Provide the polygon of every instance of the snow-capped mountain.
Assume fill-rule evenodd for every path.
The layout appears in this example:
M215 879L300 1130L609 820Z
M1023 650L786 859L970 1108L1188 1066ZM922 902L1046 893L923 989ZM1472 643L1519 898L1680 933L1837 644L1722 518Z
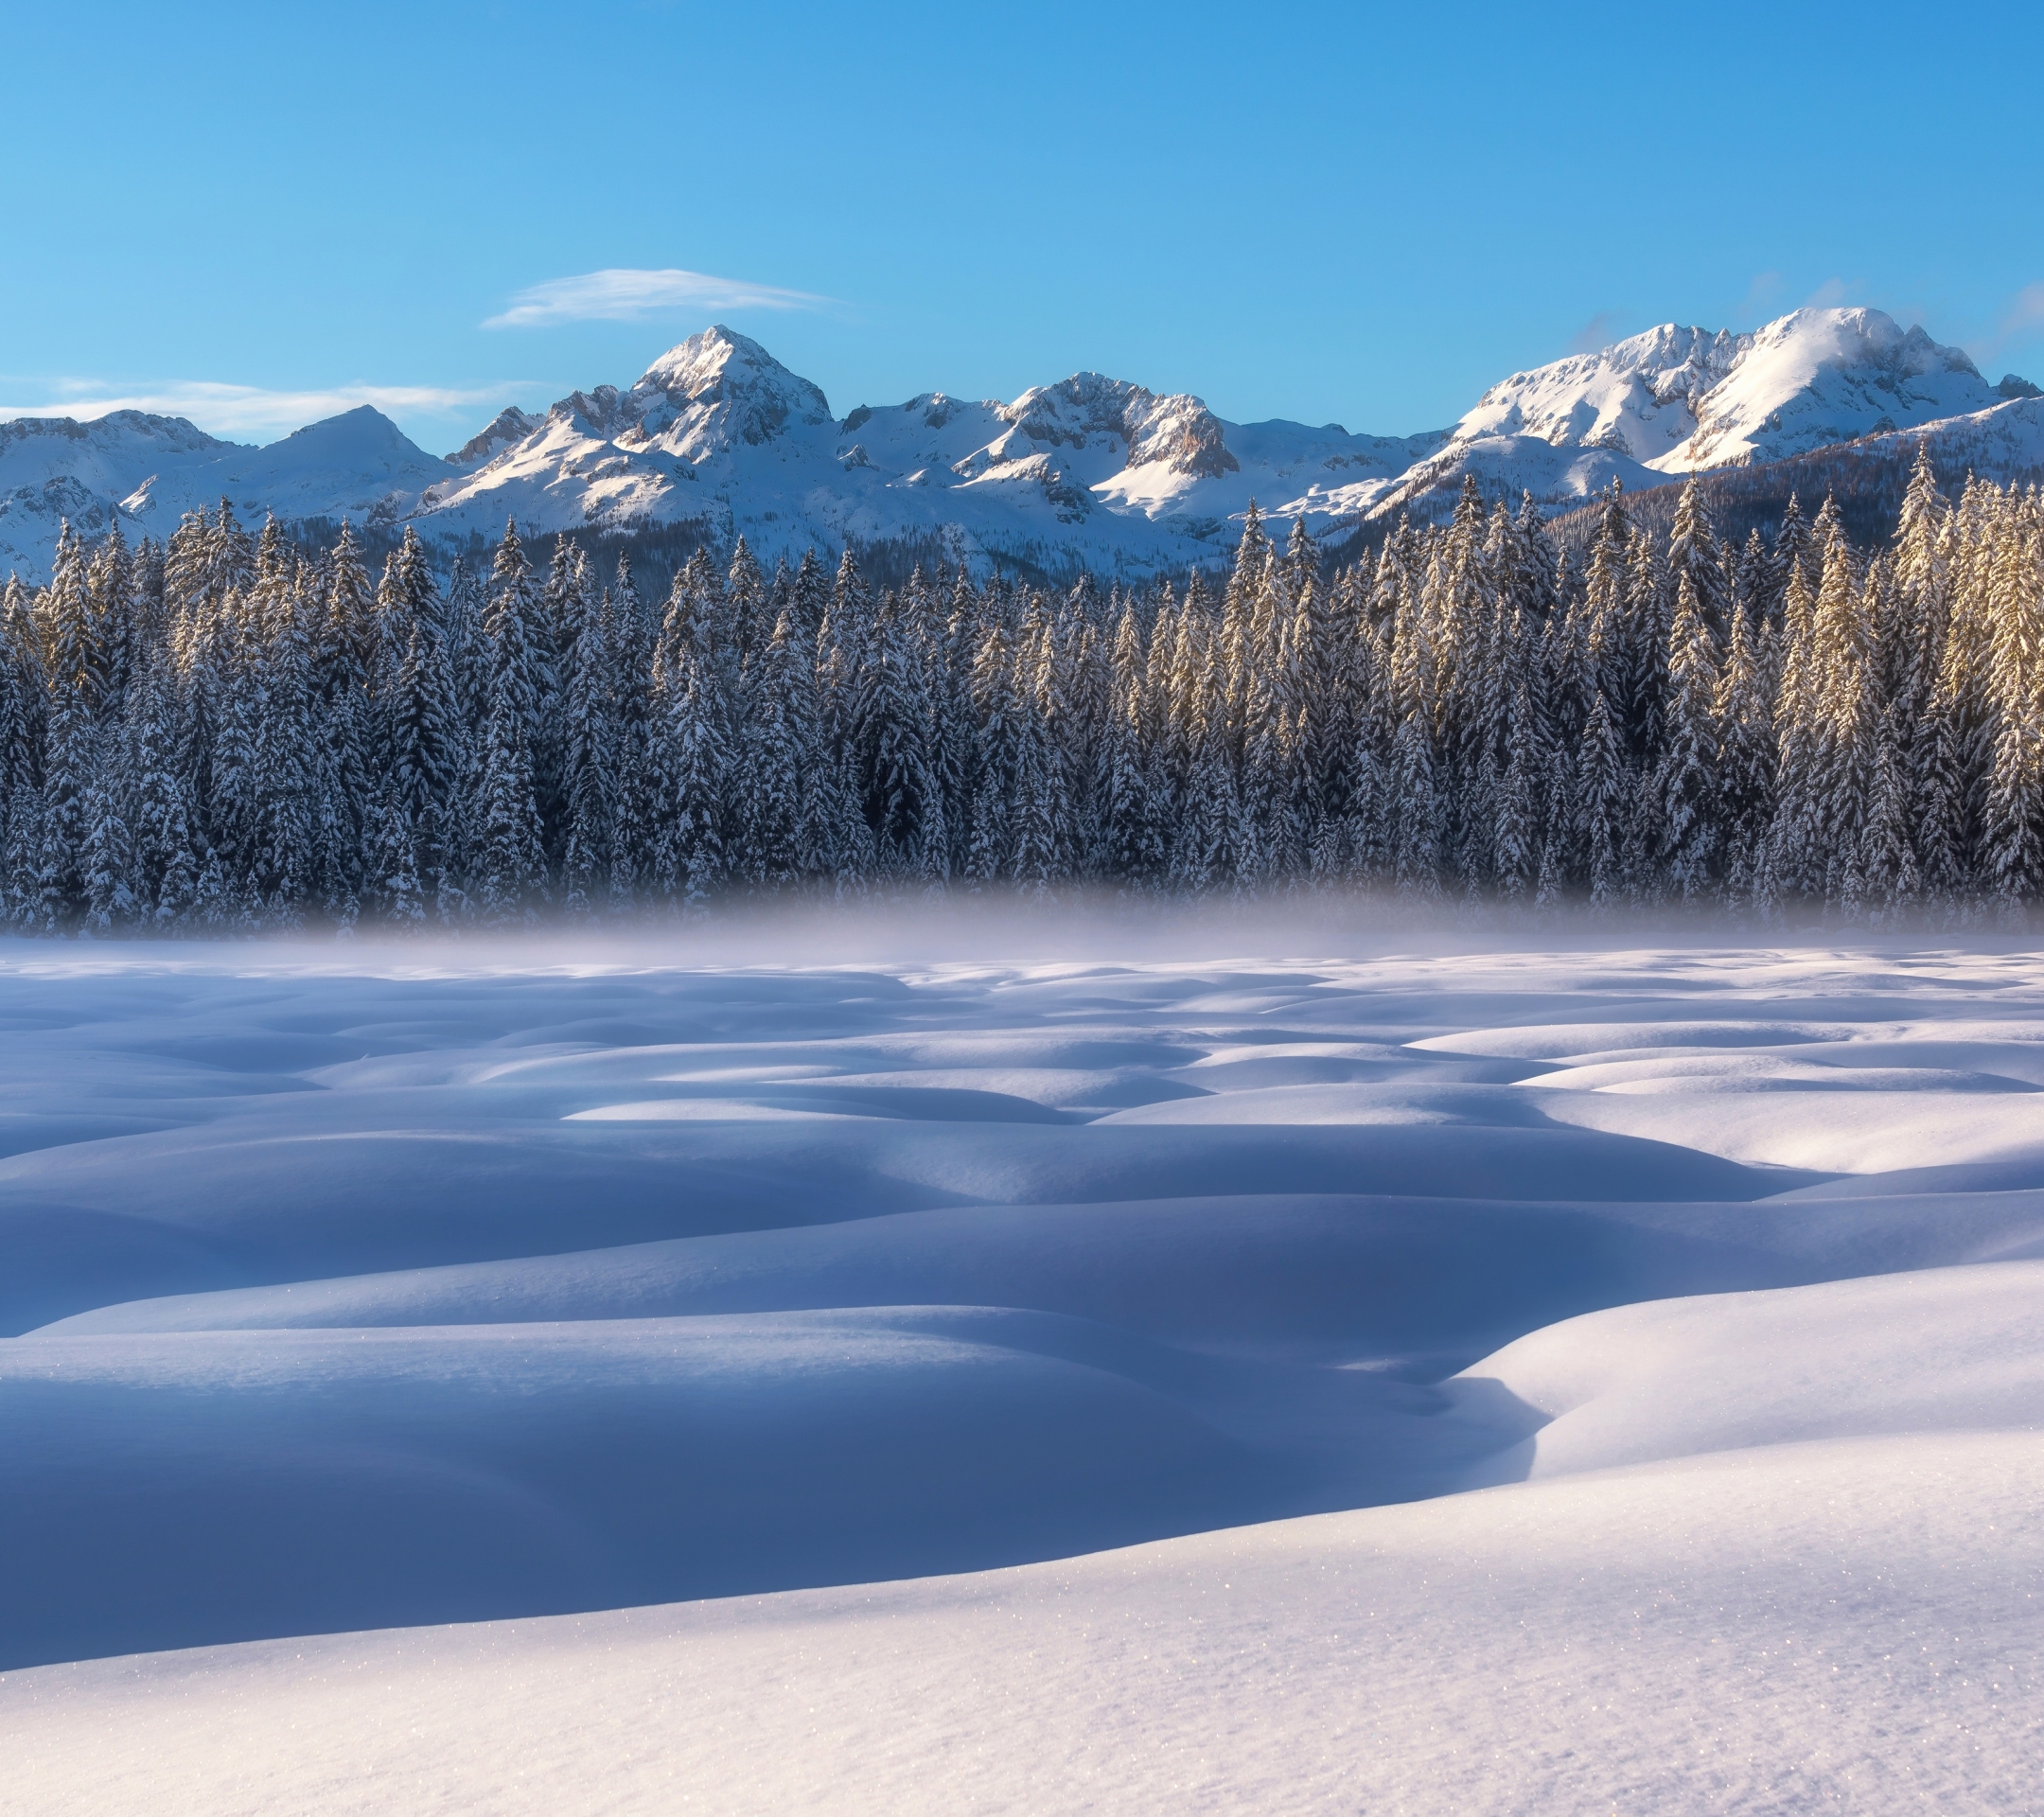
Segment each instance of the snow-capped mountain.
M1918 326L1905 331L1889 315L1867 308L1797 310L1750 335L1662 326L1606 348L1513 376L1489 390L1454 428L1454 442L1529 436L1555 447L1606 448L1664 474L1777 459L1836 443L1991 407L2003 399L1961 350L1938 345Z
M45 418L0 424L0 565L40 579L62 517L97 535L118 516L132 533L166 537L185 511L228 498L243 515L412 523L442 546L497 534L508 516L537 534L592 526L692 525L721 544L741 534L766 557L857 539L929 538L979 564L1005 558L1137 574L1222 556L1252 498L1271 516L1333 531L1403 510L1438 514L1471 472L1486 490L1573 503L1615 479L1636 490L1693 469L1767 462L1838 443L1927 437L1945 465L2012 472L2044 459L2044 403L2023 379L1989 385L1966 356L1874 309L1801 309L1749 335L1668 326L1502 380L1450 430L1391 438L1279 420L1241 426L1218 418L1200 399L1084 372L1001 403L931 393L837 417L823 393L748 337L717 326L658 358L632 385L574 392L539 415L510 406L457 451L438 460L365 406L259 449L219 441L182 420L122 411L89 423Z
M123 410L88 422L27 418L0 423L0 570L16 569L26 577L44 577L61 520L67 519L84 535L101 535L118 516L127 534L167 538L185 511L212 506L223 496L253 517L268 512L289 520L348 518L359 523L392 520L411 510L421 493L453 469L417 448L387 418L367 405L304 428L268 447L250 447L215 439L183 419Z
M1158 396L1138 385L1086 373L1027 392L1011 403L963 400L932 391L894 406L858 408L838 420L817 385L790 372L749 337L714 326L662 355L631 388L600 387L561 399L519 440L490 444L518 426L507 414L457 455L467 470L421 495L414 512L426 535L492 534L508 516L543 532L598 522L696 522L723 541L742 533L763 554L910 534L941 538L969 556L1075 559L1118 570L1207 560L1253 497L1328 518L1348 507L1333 498L1363 477L1385 486L1440 437L1372 437L1283 422L1229 426L1190 396Z
M1906 432L1940 441L1952 419L1990 415L2034 389L2012 376L1991 386L1963 351L1936 344L1919 326L1906 330L1879 309L1802 309L1747 335L1664 325L1604 348L1514 375L1489 389L1451 431L1442 449L1368 506L1376 515L1421 504L1429 494L1454 490L1470 470L1489 489L1524 485L1539 497L1583 497L1614 477L1631 488L1662 483L1670 474L1773 461L1859 438Z

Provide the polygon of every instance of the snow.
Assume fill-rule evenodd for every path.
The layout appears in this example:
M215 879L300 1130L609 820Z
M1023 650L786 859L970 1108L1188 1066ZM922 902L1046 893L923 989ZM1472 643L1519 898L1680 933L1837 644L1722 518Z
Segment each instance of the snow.
M2037 1604L2044 1539L2034 1486L2041 1448L2025 1434L1960 1434L1785 1446L1242 1529L992 1574L603 1614L287 1642L48 1669L0 1685L0 1740L21 1807L232 1816L277 1809L595 1812L1377 1810L1426 1813L1848 1809L2022 1810L2031 1804L2037 1760Z
M2018 946L1489 948L1318 924L1319 960L1260 956L1259 929L1298 952L1306 923L1106 924L960 927L903 913L599 944L0 945L0 1447L1 1809L1067 1810L2025 1809L2039 1766L2044 1436L2044 961Z

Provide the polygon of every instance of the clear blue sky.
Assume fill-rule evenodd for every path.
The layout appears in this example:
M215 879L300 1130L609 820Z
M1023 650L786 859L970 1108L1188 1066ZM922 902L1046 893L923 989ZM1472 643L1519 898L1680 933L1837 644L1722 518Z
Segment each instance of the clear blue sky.
M845 410L929 389L1003 397L1084 366L1200 396L1235 420L1282 415L1397 433L1451 421L1496 377L1664 320L1748 327L1807 300L1869 302L1971 349L1986 371L2044 373L2044 137L2037 130L2038 8L1659 7L819 6L652 4L57 7L1 6L0 408L132 397L256 441L366 397L440 452L509 400L539 406L575 385L629 381L659 350L715 318L753 334ZM603 271L701 273L722 288L676 298L674 278L530 291ZM619 320L634 285L671 298Z

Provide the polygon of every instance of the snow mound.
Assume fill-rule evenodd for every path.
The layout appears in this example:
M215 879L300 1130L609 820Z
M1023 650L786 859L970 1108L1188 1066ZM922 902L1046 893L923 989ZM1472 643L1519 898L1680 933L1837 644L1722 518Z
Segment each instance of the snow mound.
M1794 1444L1223 1532L995 1573L570 1617L285 1641L11 1673L0 1679L0 1734L13 1795L30 1808L222 1817L291 1809L490 1810L576 1817L697 1804L721 1812L1394 1810L1430 1817L1620 1809L1704 1817L1729 1809L2021 1810L2044 1767L2038 1703L2044 1530L2034 1488L2044 1447L2031 1435L1992 1433Z
M1481 1406L1493 1405L1500 1388L1524 1408L1539 1430L1481 1467L1493 1481L1511 1481L1769 1445L1906 1433L2044 1432L2044 1263L2029 1261L1637 1305L1593 1314L1535 1332L1479 1363L1455 1381Z

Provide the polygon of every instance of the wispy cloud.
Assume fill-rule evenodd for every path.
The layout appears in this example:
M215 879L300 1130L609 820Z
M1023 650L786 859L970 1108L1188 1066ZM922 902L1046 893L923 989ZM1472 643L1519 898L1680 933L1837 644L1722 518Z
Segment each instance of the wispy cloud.
M1623 319L1620 312L1607 309L1597 312L1575 333L1568 344L1568 352L1578 355L1598 352L1612 344L1615 338L1613 330Z
M317 390L277 390L213 381L172 381L123 389L97 379L62 379L13 382L25 391L31 384L44 396L37 402L0 402L0 419L32 416L58 416L92 420L121 409L185 417L214 434L273 437L365 404L389 414L418 414L447 411L501 400L508 385L485 390L361 384Z
M1996 312L1991 328L1975 322L1975 330L1960 343L1985 372L1990 364L1998 364L2012 357L2023 357L2026 349L2034 359L2034 348L2044 327L2044 283L2031 283L2007 299Z
M831 301L818 295L682 270L610 269L549 280L516 293L510 308L482 324L486 328L538 327L577 321L629 321L668 309L811 309Z
M1847 280L1835 275L1827 278L1804 298L1801 307L1806 309L1836 309L1861 301L1866 288L1862 280Z
M2044 283L2032 283L2018 291L2003 312L2000 325L2000 337L2003 342L2028 337L2044 323Z

